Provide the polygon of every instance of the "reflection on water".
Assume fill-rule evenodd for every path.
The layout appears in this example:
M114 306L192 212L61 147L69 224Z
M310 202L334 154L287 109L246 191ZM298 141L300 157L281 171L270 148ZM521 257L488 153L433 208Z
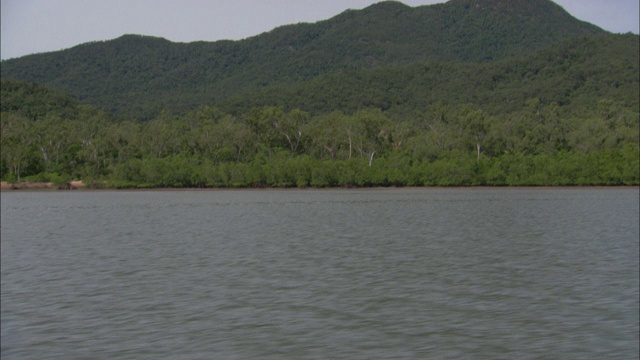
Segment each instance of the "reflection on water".
M382 190L67 192L2 192L2 324L2 359L76 358L231 359L262 358L373 358L638 359L638 280L638 189L394 189Z

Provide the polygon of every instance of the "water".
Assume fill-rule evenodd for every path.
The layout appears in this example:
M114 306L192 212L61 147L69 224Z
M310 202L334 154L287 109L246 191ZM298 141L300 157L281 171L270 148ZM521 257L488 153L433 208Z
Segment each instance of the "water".
M438 189L245 191L3 192L1 198L1 329L2 359L374 359L637 359L639 350L639 190L628 189Z

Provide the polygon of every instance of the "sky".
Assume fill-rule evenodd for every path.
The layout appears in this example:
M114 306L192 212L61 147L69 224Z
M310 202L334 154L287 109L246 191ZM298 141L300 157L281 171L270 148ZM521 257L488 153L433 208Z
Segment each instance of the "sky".
M0 45L0 58L4 60L30 54L61 50L87 42L114 39L124 34L137 34L162 37L175 42L212 41L227 39L236 40L260 34L282 25L304 22L314 22L330 18L348 9L361 9L381 0L0 0ZM638 0L553 0L576 18L592 23L606 30L616 33L632 32L638 34L640 26ZM415 6L446 2L442 0L402 0L406 5Z

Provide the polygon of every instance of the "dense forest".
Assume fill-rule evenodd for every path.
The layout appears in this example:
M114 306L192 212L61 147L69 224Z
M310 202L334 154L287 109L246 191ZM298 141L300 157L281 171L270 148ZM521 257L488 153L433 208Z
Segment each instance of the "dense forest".
M284 88L316 103L305 106L304 100L291 105L307 111L345 110L344 105L360 99L337 100L330 98L321 104L309 87L324 86L317 91L332 90L338 98L356 92L363 86L375 91L377 97L394 95L394 88L387 95L385 86L392 85L380 73L394 76L393 71L400 71L404 77L418 77L410 86L402 95L417 99L426 92L432 92L452 80L456 86L449 86L448 92L456 92L459 86L474 87L476 82L465 83L466 76L486 69L479 65L520 56L525 58L544 49L552 50L558 41L608 34L593 25L575 19L550 0L451 0L443 4L415 7L392 1L382 2L361 10L348 10L330 19L311 24L288 25L241 41L174 43L161 38L135 35L128 35L109 41L87 43L62 51L34 55L3 61L0 70L1 77L37 83L68 94L84 103L91 104L126 119L151 120L165 110L182 116L200 105L223 104L238 104L256 93L269 94ZM266 98L262 95L251 104L276 105L282 98ZM600 44L595 56L610 56L615 49ZM634 41L628 38L624 46L631 46L622 56L627 60ZM361 77L372 78L370 86L357 80ZM449 64L455 67L458 73L448 75ZM436 72L421 73L420 68L426 66ZM519 76L521 71L538 70L522 68L510 75ZM566 51L571 52L575 46L565 42ZM498 73L504 69L489 67L488 71ZM601 40L620 42L613 37ZM418 93L412 94L413 88L419 87ZM463 71L468 64L473 68Z
M91 43L63 51L3 61L0 104L1 136L0 176L4 182L47 181L61 184L77 178L94 187L265 187L607 185L640 184L640 101L639 36L631 34L615 35L574 19L551 1L453 0L443 4L413 8L394 2L384 2L360 11L349 11L320 23L290 25L238 42L175 44L162 39L129 35L109 42Z
M37 85L8 81L2 81L2 171L4 180L12 182L23 180L63 183L73 179L81 179L95 187L267 187L513 185L618 185L639 183L638 114L611 100L600 99L590 114L562 114L562 107L555 103L545 105L535 98L530 99L521 111L504 116L495 116L474 105L454 105L438 104L416 118L397 121L379 109L365 109L350 113L338 111L316 115L297 109L286 111L279 107L256 107L238 116L226 113L214 107L204 106L183 116L164 113L149 122L115 121L109 114Z

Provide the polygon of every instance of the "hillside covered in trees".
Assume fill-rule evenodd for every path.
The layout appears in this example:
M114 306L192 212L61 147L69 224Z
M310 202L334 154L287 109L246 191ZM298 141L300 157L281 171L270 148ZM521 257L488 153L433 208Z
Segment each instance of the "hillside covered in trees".
M413 8L397 2L383 2L359 11L350 10L319 23L290 25L240 41L174 43L158 38L129 35L110 41L85 44L66 50L8 60L1 62L2 178L9 181L32 180L63 182L75 177L98 186L128 187L399 186L449 185L614 185L639 183L639 36L631 34L612 34L574 18L549 0L451 0L447 3Z

